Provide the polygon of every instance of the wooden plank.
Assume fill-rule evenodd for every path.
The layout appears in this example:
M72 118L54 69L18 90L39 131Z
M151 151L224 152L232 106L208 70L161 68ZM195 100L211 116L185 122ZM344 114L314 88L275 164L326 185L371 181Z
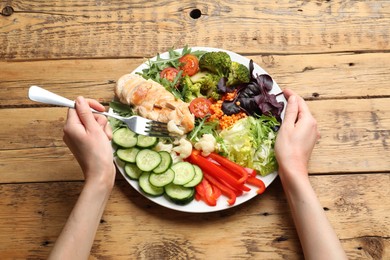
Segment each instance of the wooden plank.
M221 212L201 214L191 214L178 212L163 208L151 202L136 192L124 181L117 181L101 222L92 251L92 259L116 258L156 259L169 259L173 257L187 259L247 259L251 258L280 259L302 259L302 254L288 206L279 181L275 182L265 194L237 207ZM390 204L383 203L383 199L389 196L389 186L390 176L386 174L359 174L355 175L312 176L311 180L329 219L342 242L344 248L351 259L386 259L390 258L389 251L390 221L387 215L390 209ZM69 214L82 186L82 182L55 182L53 183L18 184L6 184L0 185L0 254L3 258L42 259L46 257Z
M362 54L336 53L332 54L292 55L267 55L247 56L261 66L271 75L281 88L289 87L307 99L349 98L366 97L390 96L390 88L388 84L382 85L386 82L390 82L390 75L388 71L390 64L390 53ZM116 80L121 76L132 71L147 59L95 59L91 60L63 60L19 62L0 62L1 71L0 84L2 91L0 98L0 107L38 104L25 98L30 85L39 85L59 94L72 99L78 95L82 95L95 98L102 102L109 102L113 97L113 90Z
M356 99L309 101L309 106L318 122L318 126L321 133L321 138L313 152L309 170L311 174L346 172L380 172L389 171L390 157L383 155L388 154L390 147L389 139L390 133L390 110L388 97L379 99ZM2 109L0 137L0 162L1 182L18 182L80 179L81 177L77 164L68 150L62 140L62 129L66 115L66 108L21 108L16 109Z
M69 1L34 1L19 0L11 2L7 1L0 4L0 10L7 6L12 7L15 11L9 16L0 16L0 59L15 60L99 57L139 57L150 56L174 46L182 46L186 45L220 47L241 53L311 53L389 50L389 21L390 4L388 0L374 1L280 1L276 2L264 1L133 1L98 2L91 0L75 4ZM192 18L194 9L201 17Z

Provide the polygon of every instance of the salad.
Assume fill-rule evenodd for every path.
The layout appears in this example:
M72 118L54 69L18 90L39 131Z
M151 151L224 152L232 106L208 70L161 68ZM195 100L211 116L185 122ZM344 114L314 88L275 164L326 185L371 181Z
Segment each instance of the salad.
M188 103L189 110L195 116L195 127L187 134L174 139L137 136L114 119L111 123L114 128L114 142L119 147L115 152L124 169L127 176L138 182L142 192L152 196L161 196L178 205L186 205L194 200L202 201L209 206L216 206L220 194L227 196L228 205L234 205L237 197L249 191L248 184L256 187L257 193L262 193L266 187L258 176L266 176L278 170L273 148L277 131L280 125L284 103L276 100L279 93L272 94L273 79L267 74L255 74L253 61L244 64L231 59L230 54L224 51L215 51L195 50L185 47L181 51L169 50L168 55L164 57L156 56L154 60L149 60L137 73L146 79L150 79L161 84L178 99ZM124 115L130 115L134 113L131 107L114 101L110 105L114 112Z

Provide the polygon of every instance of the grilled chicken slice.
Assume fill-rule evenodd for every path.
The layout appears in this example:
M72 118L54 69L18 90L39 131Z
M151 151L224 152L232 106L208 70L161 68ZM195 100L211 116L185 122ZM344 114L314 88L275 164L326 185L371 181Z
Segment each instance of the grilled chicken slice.
M175 124L182 127L185 134L194 128L194 115L189 112L189 104L177 99L160 84L151 80L145 80L142 76L135 74L126 74L119 79L115 88L115 93L120 102L134 107L138 115L149 119L167 123L172 120L176 123Z

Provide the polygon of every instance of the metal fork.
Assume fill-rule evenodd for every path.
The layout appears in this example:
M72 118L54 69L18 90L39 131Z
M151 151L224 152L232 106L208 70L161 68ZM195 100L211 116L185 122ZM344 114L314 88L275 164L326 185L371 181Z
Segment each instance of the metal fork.
M94 113L101 114L107 116L112 117L126 123L129 129L138 134L142 135L158 137L170 137L170 133L168 131L166 123L151 120L138 116L123 117L113 113L103 112L97 111L91 108L91 111ZM29 89L28 96L30 100L47 104L75 108L75 102L64 97L58 95L42 88L37 86L31 86Z

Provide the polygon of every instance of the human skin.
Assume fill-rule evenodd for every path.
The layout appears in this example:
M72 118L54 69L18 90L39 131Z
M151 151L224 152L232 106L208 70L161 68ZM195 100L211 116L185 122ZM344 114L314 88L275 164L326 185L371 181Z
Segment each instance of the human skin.
M313 149L320 136L317 127L317 122L311 114L307 105L303 99L290 90L286 89L284 94L288 101L283 123L278 133L275 145L275 152L279 167L279 175L283 186L304 254L305 259L347 259L346 255L337 236L326 215L309 180L308 169L309 160Z
M78 97L75 102L76 104L76 109L69 109L66 123L64 127L64 141L72 152L79 163L85 177L85 181L80 195L67 221L50 254L48 259L88 259L100 220L114 184L115 176L115 167L113 163L113 159L112 148L110 142L112 135L111 129L105 117L100 115L92 114L90 107L102 112L105 108L95 100L86 100L82 97Z

